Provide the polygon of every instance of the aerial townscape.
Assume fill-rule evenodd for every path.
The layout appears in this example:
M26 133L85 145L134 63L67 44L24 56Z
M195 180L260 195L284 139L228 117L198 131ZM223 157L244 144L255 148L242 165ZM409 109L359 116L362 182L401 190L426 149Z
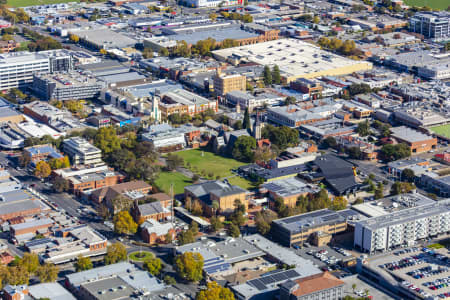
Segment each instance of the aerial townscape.
M365 300L427 300L450 299L450 0L0 0L0 299L7 300Z

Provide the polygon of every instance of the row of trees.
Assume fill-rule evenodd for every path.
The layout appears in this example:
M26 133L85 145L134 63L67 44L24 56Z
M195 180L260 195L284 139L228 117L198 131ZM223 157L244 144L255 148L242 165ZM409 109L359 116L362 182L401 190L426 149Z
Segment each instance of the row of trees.
M281 84L281 79L280 70L278 66L279 65L274 65L272 69L272 71L269 66L266 65L264 68L263 73L263 81L266 86L268 86L274 84Z
M56 49L60 49L62 48L62 44L49 36L42 35L37 32L30 29L24 27L23 29L22 27L22 34L27 37L33 40L33 42L29 43L27 47L30 52L49 50Z
M356 43L352 40L347 40L343 41L337 38L333 38L329 39L328 37L324 37L319 38L318 43L321 47L322 48L332 51L334 51L340 54L347 56L358 56L362 54L360 50L356 48Z
M245 23L252 23L253 21L253 17L249 14L240 14L236 12L229 13L225 11L222 11L220 14L226 19L235 20L239 20Z
M17 8L13 11L9 10L5 5L0 5L0 12L3 18L4 19L14 24L20 22L24 23L28 23L30 19L29 15L25 12L23 8Z
M17 258L8 265L9 266L0 265L0 285L2 289L5 284L15 285L28 284L31 276L37 276L41 282L52 282L56 280L58 275L59 269L55 265L48 263L41 264L37 255L33 253L25 253L23 258Z

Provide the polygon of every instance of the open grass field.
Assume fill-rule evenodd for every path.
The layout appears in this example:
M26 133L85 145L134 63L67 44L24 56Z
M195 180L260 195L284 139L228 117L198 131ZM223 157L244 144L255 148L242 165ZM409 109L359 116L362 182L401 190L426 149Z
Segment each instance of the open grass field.
M7 5L11 7L23 7L39 5L50 4L62 3L75 2L79 2L79 0L7 0Z
M161 172L155 182L155 183L159 190L168 194L170 193L170 184L173 183L174 187L174 194L177 194L184 193L184 187L192 184L192 180L189 178L180 173L176 172Z
M450 124L448 124L446 125L437 126L433 127L429 128L429 129L437 134L445 137L450 138Z
M413 6L419 6L417 7L427 6L433 9L440 9L444 10L447 9L448 6L450 6L450 2L447 0L406 0L405 3L406 5Z
M243 178L234 175L231 171L232 170L246 164L247 163L240 162L234 159L220 156L210 152L199 149L194 149L177 152L176 154L183 158L185 163L185 167L189 169L195 173L205 177L209 177L211 179L215 179L218 177L223 178L233 176L235 176L228 179L230 183L246 189L252 187L250 182Z

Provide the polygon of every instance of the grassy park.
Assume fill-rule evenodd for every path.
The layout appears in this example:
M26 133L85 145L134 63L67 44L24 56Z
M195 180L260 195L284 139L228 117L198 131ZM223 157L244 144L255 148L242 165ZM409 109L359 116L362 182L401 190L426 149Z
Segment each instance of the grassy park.
M184 187L192 184L192 180L189 178L180 173L176 172L161 172L155 182L155 183L159 190L168 194L170 193L170 185L172 182L174 186L173 190L174 194L179 194L184 192Z
M427 6L433 9L439 9L443 10L448 9L446 8L450 6L450 4L448 0L406 0L405 3L406 5L413 6L419 6L417 7Z
M79 0L7 0L7 5L11 7L23 7L39 5L51 4L64 3L75 2L79 2Z
M245 179L234 175L231 171L241 166L247 164L231 158L224 157L201 149L194 149L192 150L188 150L177 152L176 154L184 159L185 167L189 169L193 172L202 176L212 179L230 177L229 182L246 189L251 187L251 183Z
M450 124L446 124L448 125L444 125L432 127L429 129L439 135L449 138L450 138Z

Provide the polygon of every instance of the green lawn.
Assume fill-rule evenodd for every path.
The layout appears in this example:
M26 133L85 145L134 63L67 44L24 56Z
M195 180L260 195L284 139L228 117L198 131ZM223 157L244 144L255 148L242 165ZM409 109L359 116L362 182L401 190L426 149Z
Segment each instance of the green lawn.
M446 124L448 125L444 125L432 127L429 129L439 135L441 135L445 137L450 138L450 124Z
M406 0L405 3L406 5L413 6L417 6L419 7L426 6L430 7L434 9L440 9L445 10L450 4L448 0Z
M231 158L227 158L210 152L199 149L194 149L177 152L176 154L184 158L185 166L195 173L214 180L218 176L221 178L229 177L235 175L230 171L246 164ZM251 188L251 183L245 179L236 176L229 179L230 183L234 184L246 189ZM208 175L214 175L211 177Z
M129 254L129 259L133 261L144 261L153 257L153 255L151 252L145 251L137 251Z
M156 186L163 192L167 193L168 195L170 192L170 184L173 183L174 187L174 194L177 194L184 193L184 187L192 184L192 180L189 178L180 173L176 172L160 172L159 176L155 182Z
M7 0L7 5L13 7L23 7L39 5L50 4L62 3L75 2L79 2L79 0Z

